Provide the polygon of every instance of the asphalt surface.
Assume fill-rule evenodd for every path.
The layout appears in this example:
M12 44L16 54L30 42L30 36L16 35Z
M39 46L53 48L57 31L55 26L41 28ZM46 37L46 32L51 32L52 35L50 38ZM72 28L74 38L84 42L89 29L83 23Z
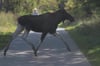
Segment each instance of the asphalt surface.
M0 51L0 66L91 66L91 65L87 60L85 56L83 54L79 49L75 43L70 37L68 33L69 32L67 32L62 29L58 29L57 32L59 32L62 37L63 35L63 38L67 43L71 50L71 52L68 51L65 46L63 42L59 39L49 34L46 37L43 43L38 52L38 56L36 56L38 57L34 56L34 53L30 46L24 41L19 37L14 40L13 40L7 53L7 56L3 56L3 51ZM27 40L31 42L36 46L38 45L40 38L41 33L30 32L29 36L28 36Z

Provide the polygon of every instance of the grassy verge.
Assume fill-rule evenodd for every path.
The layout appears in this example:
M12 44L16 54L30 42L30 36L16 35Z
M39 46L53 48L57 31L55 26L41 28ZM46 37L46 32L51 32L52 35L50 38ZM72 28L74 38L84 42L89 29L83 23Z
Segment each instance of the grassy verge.
M15 18L13 14L12 13L8 13L0 12L0 49L2 49L9 41L11 37L12 32L15 30Z
M69 30L69 32L72 37L76 42L81 50L85 55L90 62L93 66L100 66L100 19L98 18L93 19L95 18L91 19L90 19L79 22L81 21L79 21L77 25L71 26L70 26L67 28L65 29Z
M9 41L11 36L11 33L4 34L0 33L0 50L4 48Z

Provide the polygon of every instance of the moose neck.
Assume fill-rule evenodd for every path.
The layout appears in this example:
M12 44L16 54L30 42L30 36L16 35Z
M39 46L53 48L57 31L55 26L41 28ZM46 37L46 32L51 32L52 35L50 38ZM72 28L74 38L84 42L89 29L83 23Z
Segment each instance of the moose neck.
M55 12L55 17L57 25L58 24L63 21L65 20L65 18L62 14L60 10L59 10Z

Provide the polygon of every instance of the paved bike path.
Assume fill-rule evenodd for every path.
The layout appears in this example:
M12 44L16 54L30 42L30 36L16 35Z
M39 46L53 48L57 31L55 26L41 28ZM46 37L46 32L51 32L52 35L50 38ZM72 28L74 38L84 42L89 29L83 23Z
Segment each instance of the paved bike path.
M86 57L82 54L82 51L81 53L78 47L77 47L75 43L70 37L68 33L69 32L67 32L62 29L58 29L57 31L62 35L64 39L67 43L69 46L71 50L71 52L67 51L65 46L61 40L48 34L45 39L42 45L39 50L37 58L35 55L34 57L34 54L30 46L24 41L19 37L14 40L11 44L10 48L7 53L7 56L3 56L3 52L0 52L0 66L91 66L91 64L87 61ZM33 43L34 43L35 46L39 45L38 44L39 38L40 40L40 35L41 35L40 33L30 32L30 35L28 36L28 40Z

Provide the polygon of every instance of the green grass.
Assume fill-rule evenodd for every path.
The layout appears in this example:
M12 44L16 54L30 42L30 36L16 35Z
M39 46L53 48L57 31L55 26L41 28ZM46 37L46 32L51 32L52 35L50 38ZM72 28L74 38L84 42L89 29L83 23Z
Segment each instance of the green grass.
M74 40L75 40L81 50L85 55L91 63L93 66L100 66L100 17L98 18L88 19L80 21L78 21L72 25L66 28L66 30L69 30L69 32ZM1 12L0 15L0 49L2 49L9 41L11 37L12 33L15 29L16 28L15 25L15 20L16 22L15 17L12 13L7 13ZM66 25L68 25L67 23Z
M67 28L65 29L69 30L69 32L71 36L76 42L81 50L85 55L90 62L93 66L100 66L100 19L98 18L91 18L93 19L81 20L83 21L78 21L78 24L71 26L70 26Z
M5 47L7 43L9 43L11 37L11 33L7 33L7 34L0 33L0 50L4 48Z
M92 64L94 65L92 66L100 66L100 36L99 38L100 35L96 36L97 35L83 35L75 31L70 31L71 36L72 34L72 38L74 38L74 39L78 45L81 50Z
M9 41L11 37L12 32L15 30L15 16L11 13L10 12L8 13L0 12L0 49L3 49L4 47Z

